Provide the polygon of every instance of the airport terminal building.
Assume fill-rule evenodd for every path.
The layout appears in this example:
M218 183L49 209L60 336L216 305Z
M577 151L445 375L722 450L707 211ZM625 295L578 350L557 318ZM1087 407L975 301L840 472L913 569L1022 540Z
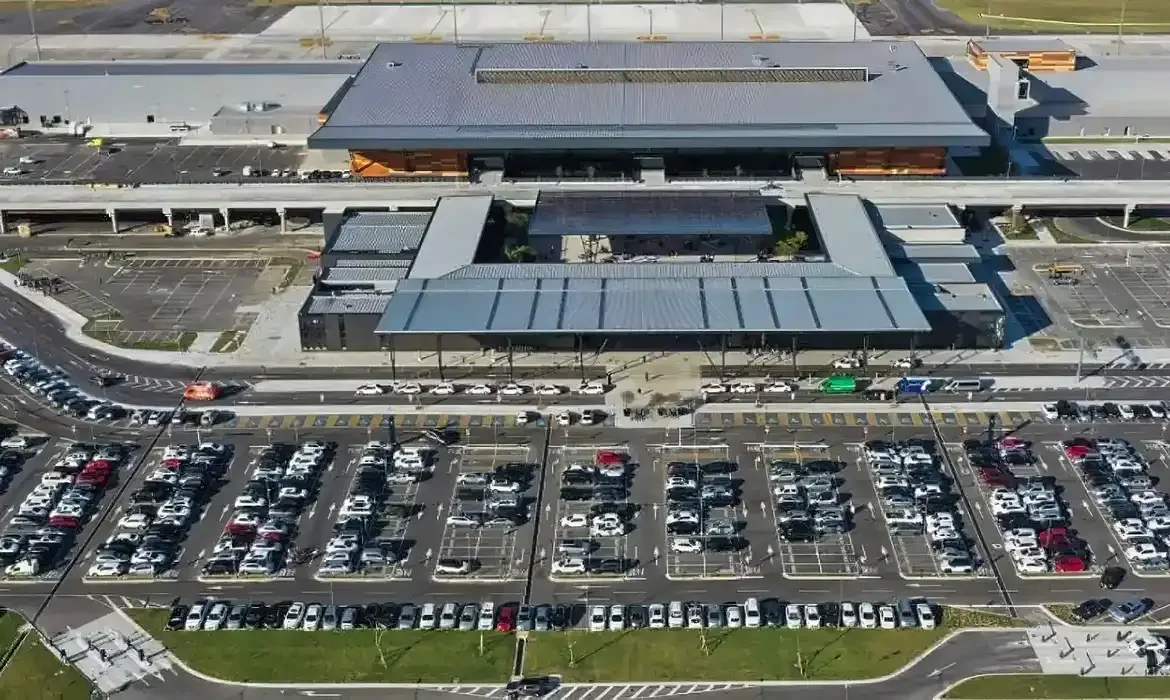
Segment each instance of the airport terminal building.
M667 43L381 44L324 115L324 125L309 138L309 147L349 151L352 172L365 177L557 177L654 179L722 175L786 176L800 162L844 175L945 174L948 149L986 146L990 137L970 120L915 42Z
M647 193L618 191L569 194L542 199L531 214L530 232L594 240L608 255L503 263L490 254L502 208L490 195L444 197L432 213L418 214L404 237L400 212L382 214L384 227L366 232L365 252L338 254L336 240L365 215L349 216L324 254L318 285L299 316L305 349L428 351L516 348L567 350L683 350L733 348L834 348L1001 347L1005 315L993 292L969 273L966 263L979 259L973 247L961 243L963 230L946 206L887 208L881 218L893 225L876 224L868 203L852 195L808 194L807 213L822 252L787 261L762 256L704 255L701 249L655 255L613 254L620 238L628 251L639 241L658 247L677 236L711 245L724 238L771 236L766 197L744 192L683 191ZM904 231L916 220L938 232L938 245L902 244L894 231ZM720 215L703 216L704 208Z

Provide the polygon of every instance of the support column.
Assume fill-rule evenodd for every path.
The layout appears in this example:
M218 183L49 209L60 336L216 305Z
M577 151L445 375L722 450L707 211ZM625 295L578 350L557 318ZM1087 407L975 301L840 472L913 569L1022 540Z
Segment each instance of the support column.
M280 229L280 233L287 233L287 214L286 209L282 208L278 208L277 211L279 217Z
M791 229L795 208L795 207L791 205L786 203L785 205L786 209L786 228Z
M113 232L115 234L119 233L119 228L117 220L116 211L114 208L107 208L106 211L107 216L110 218L112 226Z
M4 211L0 208L0 234L3 234L7 232L7 227L5 215Z
M445 381L442 350L442 335L436 335L436 352L438 372L440 381Z
M1132 214L1136 207L1136 205L1132 204L1128 204L1124 206L1123 217L1123 228L1129 228Z
M174 227L174 214L172 209L168 208L163 208L162 212L165 217L167 221L167 224L173 231Z
M1013 231L1017 231L1021 229L1024 224L1024 218L1022 214L1023 210L1023 204L1014 204L1011 209L1011 220L1010 224Z
M230 232L230 211L227 207L219 209L224 221L224 227L226 231Z

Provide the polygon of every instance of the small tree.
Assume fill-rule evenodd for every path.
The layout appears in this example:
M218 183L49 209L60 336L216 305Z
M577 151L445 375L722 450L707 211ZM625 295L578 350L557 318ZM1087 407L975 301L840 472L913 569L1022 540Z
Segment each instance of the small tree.
M535 253L533 248L528 245L516 244L505 247L505 257L511 262L532 262L535 258Z
M801 230L797 230L789 233L778 240L775 246L774 252L778 256L792 256L804 248L808 241L808 236L806 232Z

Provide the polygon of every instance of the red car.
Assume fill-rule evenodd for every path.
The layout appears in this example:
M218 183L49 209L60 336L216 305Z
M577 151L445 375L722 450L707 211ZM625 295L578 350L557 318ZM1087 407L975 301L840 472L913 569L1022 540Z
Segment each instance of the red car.
M599 450L596 454L596 463L607 465L620 464L624 464L628 458L628 454L610 450Z
M76 478L76 483L81 484L92 484L103 487L107 484L109 478L107 474L99 472L84 472Z
M1072 445L1065 446L1064 451L1066 456L1071 460L1075 460L1082 459L1095 451L1089 446L1073 444L1075 445Z
M496 624L496 630L500 632L512 632L514 629L514 611L512 607L508 606L503 606L499 609Z
M999 487L1011 489L1016 487L1015 479L1009 474L1002 473L991 475L980 475L980 479L985 486L993 488Z
M1057 547L1070 541L1071 534L1067 528L1063 527L1052 527L1038 533L1037 538L1038 544L1045 549L1052 549Z
M50 526L55 527L75 529L79 527L79 522L76 517L63 515L57 515L49 518L48 523Z
M160 462L160 467L168 469L180 469L183 465L183 461L176 459L168 459Z
M86 469L94 468L97 469L103 469L107 470L111 469L113 465L109 462L104 460L92 460L86 464Z
M1012 450L1025 448L1029 445L1027 442L1014 437L1009 436L1001 439L998 444L999 444L1000 449L1008 450Z
M1071 555L1063 555L1055 558L1053 564L1055 573L1084 573L1087 569L1087 564L1085 560L1079 557Z

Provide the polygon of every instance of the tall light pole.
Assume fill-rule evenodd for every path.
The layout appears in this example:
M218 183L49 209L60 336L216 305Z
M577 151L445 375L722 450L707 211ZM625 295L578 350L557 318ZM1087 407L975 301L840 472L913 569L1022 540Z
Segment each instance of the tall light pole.
M323 10L324 6L324 0L318 0L317 4L319 13L319 39L323 58L327 58L327 52L325 30L324 14Z
M989 38L990 34L990 26L991 4L991 0L987 0L987 10L984 15L985 21L985 39Z
M1122 40L1126 8L1128 0L1122 0L1121 8L1118 26L1117 45L1117 51L1119 55L1123 52L1123 38Z
M42 53L39 41L39 34L36 27L35 16L34 0L27 0L27 8L30 24L30 29L33 35L36 53L36 57L38 61L42 60Z

